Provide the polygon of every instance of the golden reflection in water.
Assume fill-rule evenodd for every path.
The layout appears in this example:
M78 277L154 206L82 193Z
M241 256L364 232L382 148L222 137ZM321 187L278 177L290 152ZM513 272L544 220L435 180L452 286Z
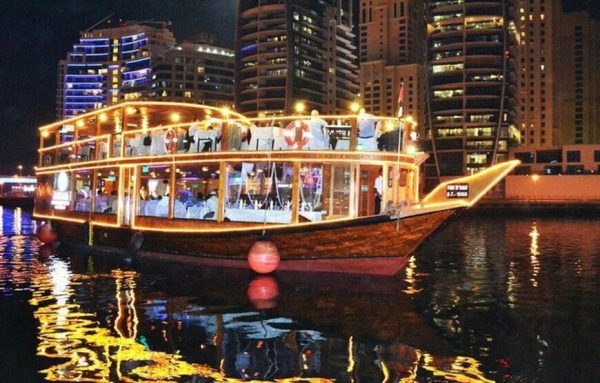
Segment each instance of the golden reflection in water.
M401 343L394 343L385 345L378 345L375 350L378 358L378 363L383 375L382 383L401 382L413 382L418 381L419 371L423 370L434 376L435 381L476 382L492 382L492 380L487 379L481 370L481 363L472 358L464 356L434 356L428 353Z
M408 261L407 265L405 269L405 276L406 274L405 281L408 286L403 292L407 294L415 294L421 291L422 289L415 289L416 283L416 277L417 275L416 270L417 268L415 256L411 256Z
M539 273L540 269L540 263L537 257L540 255L538 243L539 237L540 235L537 229L536 222L534 221L531 228L529 235L531 239L530 248L530 252L531 256L530 257L532 269L532 276L530 280L533 287L538 287L537 277Z
M13 221L13 230L14 234L18 236L21 235L22 225L22 211L20 207L18 207L14 210Z
M517 301L516 291L518 287L517 275L515 271L516 265L514 261L510 260L508 265L507 280L507 296L508 306L515 309Z
M348 364L347 371L351 376L352 374L355 366L354 351L354 345L353 336L350 336L348 342Z
M0 236L2 236L4 235L3 231L4 221L4 213L3 208L4 207L0 206Z
M114 330L123 338L131 338L135 339L137 336L137 328L139 321L135 305L135 279L138 274L131 271L113 270L112 275L115 280L116 298L118 311L118 315L114 324Z
M135 283L136 273L117 270L108 275L100 275L92 276L71 274L68 263L52 256L46 264L34 260L31 285L32 297L28 303L36 307L34 315L40 322L38 337L39 343L36 354L49 358L60 359L60 363L41 371L47 381L80 382L108 382L117 380L124 382L145 382L149 381L174 382L182 377L195 375L212 379L217 382L242 382L243 380L227 377L221 372L209 366L185 362L180 355L148 350L145 346L136 341L138 319L135 307ZM79 304L72 303L76 288L90 279L107 277L115 280L118 315L113 327L118 336L114 335L109 329L100 327L96 315L84 312ZM275 380L279 382L293 382L301 380L308 382L332 382L331 380L319 378L288 378Z
M435 358L426 353L423 356L423 368L433 373L434 377L442 378L449 381L466 382L478 382L493 383L493 381L486 378L483 374L480 369L481 364L473 358L462 356L458 356L454 358Z

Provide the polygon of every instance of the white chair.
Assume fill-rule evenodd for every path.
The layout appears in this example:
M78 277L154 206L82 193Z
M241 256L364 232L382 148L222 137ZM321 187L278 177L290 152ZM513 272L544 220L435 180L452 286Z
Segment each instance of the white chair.
M158 203L158 201L156 200L149 200L151 201L147 201L145 205L144 214L146 216L156 216L156 210Z
M181 201L177 200L175 201L174 210L174 217L177 218L185 218L186 216L186 210L185 206Z
M251 150L271 150L273 145L273 127L254 127L254 125L251 129L251 138L249 146Z
M169 204L169 199L165 197L162 198L164 199L162 199L157 203L155 211L155 216L160 217L166 217L168 216Z

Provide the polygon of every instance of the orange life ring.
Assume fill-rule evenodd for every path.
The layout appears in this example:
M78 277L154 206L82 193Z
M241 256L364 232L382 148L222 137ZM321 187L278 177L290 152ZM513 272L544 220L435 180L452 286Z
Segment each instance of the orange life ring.
M290 148L297 149L301 149L309 142L310 138L310 126L304 121L296 120L289 123L286 127L283 133L284 138L287 144ZM299 137L298 135L297 128L301 128L301 133Z

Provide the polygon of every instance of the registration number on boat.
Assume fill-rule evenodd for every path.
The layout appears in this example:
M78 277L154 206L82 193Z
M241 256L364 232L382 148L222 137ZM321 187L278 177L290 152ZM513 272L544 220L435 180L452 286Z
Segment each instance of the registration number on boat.
M469 184L459 183L461 184L448 184L446 187L446 197L449 198L468 198L469 196Z

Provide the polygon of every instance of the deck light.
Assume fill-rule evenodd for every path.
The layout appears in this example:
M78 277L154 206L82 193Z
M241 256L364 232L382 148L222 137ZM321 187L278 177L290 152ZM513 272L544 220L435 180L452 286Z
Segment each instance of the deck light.
M306 106L303 102L299 101L295 103L294 108L295 112L298 113L302 113L306 110Z
M539 180L539 176L538 174L534 174L533 176L532 174L532 178L531 176L533 182L537 182Z
M226 106L224 107L223 107L221 111L222 111L223 116L227 119L229 118L231 110Z
M82 120L77 120L76 125L79 129L80 128L84 126L84 121Z
M360 109L360 104L357 102L352 102L350 106L350 110L354 113L357 113Z
M104 123L108 121L108 115L107 117L106 113L103 113L99 114L99 121Z
M171 121L175 123L179 122L181 118L180 114L176 112L173 112L170 116Z

